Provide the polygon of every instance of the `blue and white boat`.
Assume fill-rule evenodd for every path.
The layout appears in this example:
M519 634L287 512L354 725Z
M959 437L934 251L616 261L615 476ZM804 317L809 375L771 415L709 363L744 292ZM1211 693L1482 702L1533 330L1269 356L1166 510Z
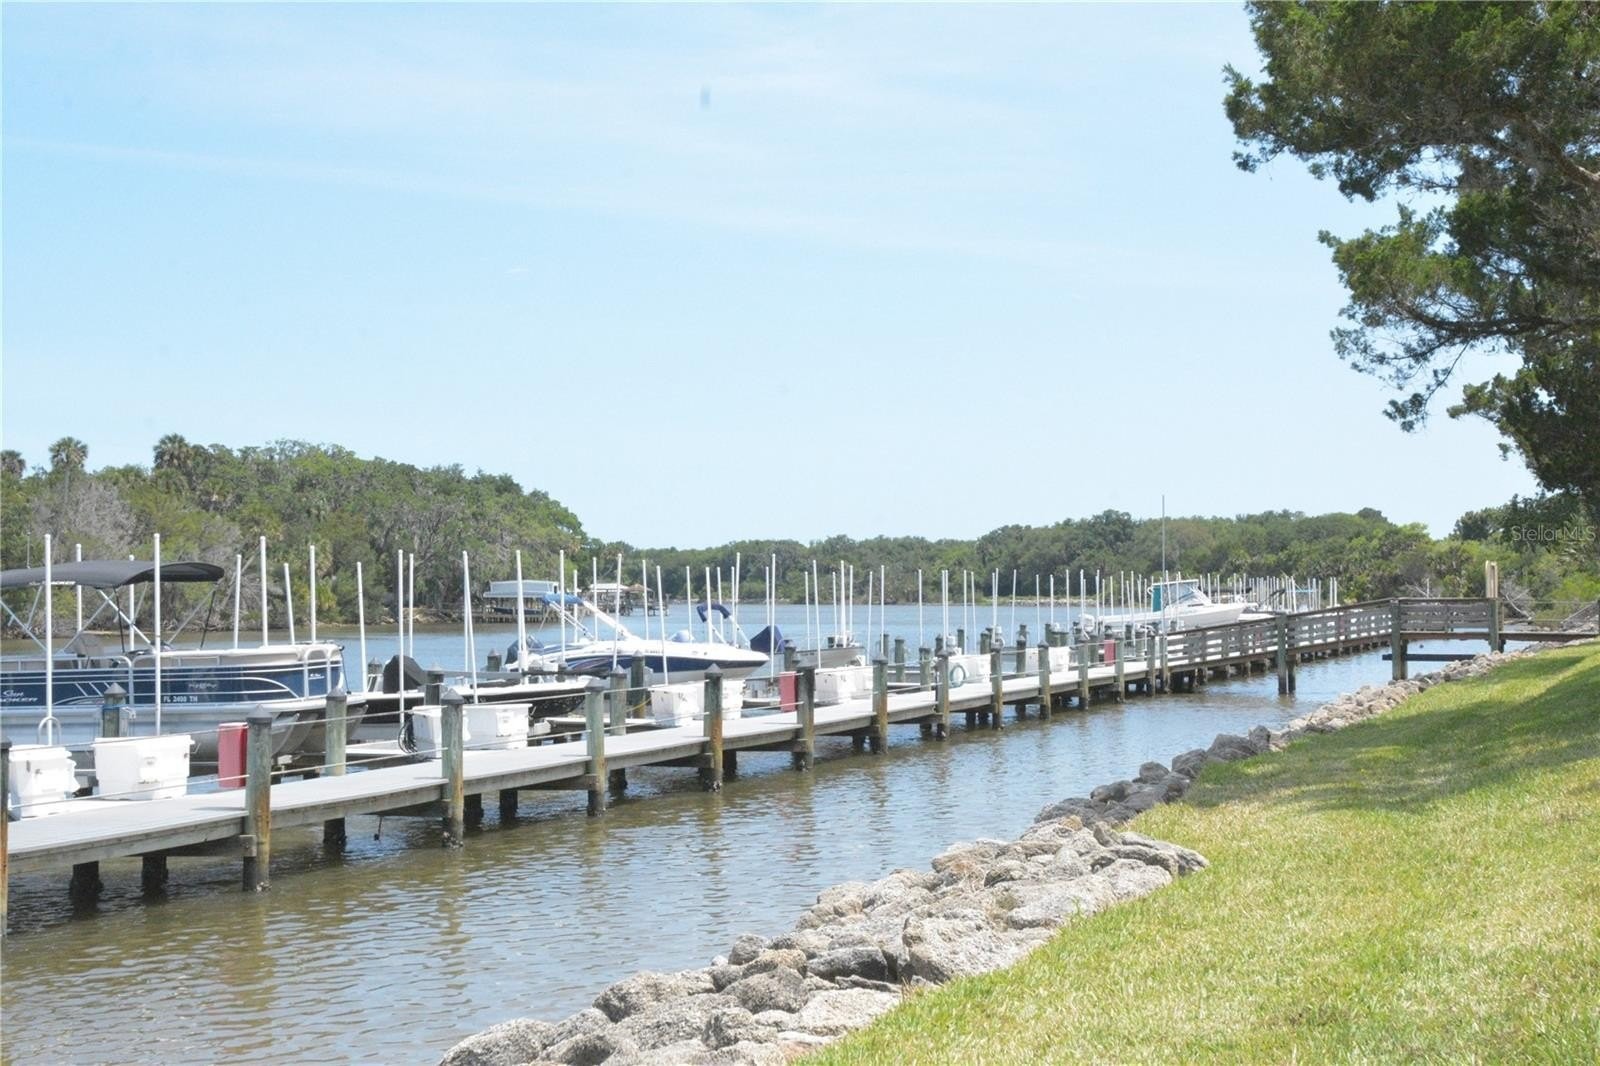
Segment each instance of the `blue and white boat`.
M273 736L278 754L321 750L328 693L344 686L343 646L332 642L267 643L254 646L207 647L170 647L165 641L153 642L114 594L116 590L155 581L154 563L134 560L87 560L52 565L49 581L53 588L75 588L99 601L72 638L59 648L35 633L46 580L44 567L0 571L0 593L33 589L33 603L20 614L1 598L3 614L36 649L0 658L0 732L15 743L53 742L66 746L83 770L92 741L101 735L102 707L113 684L126 695L125 736L189 733L195 742L194 761L205 763L215 761L217 728L222 722L241 721L257 707L274 712ZM203 562L173 562L160 566L161 582L215 583L223 577L222 568ZM90 629L98 624L108 630L115 625L117 646L108 648L106 637ZM156 713L156 657L160 656L161 714ZM351 725L359 716L360 696L351 700ZM46 677L53 697L47 725ZM199 608L172 635L176 638Z

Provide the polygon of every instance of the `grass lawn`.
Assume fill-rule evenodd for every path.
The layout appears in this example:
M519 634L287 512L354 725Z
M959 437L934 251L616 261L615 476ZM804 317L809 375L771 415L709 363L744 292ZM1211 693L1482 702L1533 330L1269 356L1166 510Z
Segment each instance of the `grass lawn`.
M1143 899L1066 927L1044 948L1010 969L914 995L875 1024L806 1061L818 1063L1233 1061L1272 1062L1600 1062L1600 647L1590 644L1523 659L1477 679L1437 686L1377 719L1246 762L1209 766L1184 801L1145 813L1131 828L1198 849L1213 866Z

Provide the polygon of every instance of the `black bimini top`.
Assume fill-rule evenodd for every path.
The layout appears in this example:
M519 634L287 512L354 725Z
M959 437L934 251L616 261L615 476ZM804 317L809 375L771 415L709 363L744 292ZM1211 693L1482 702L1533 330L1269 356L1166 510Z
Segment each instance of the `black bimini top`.
M72 585L103 589L117 588L132 584L153 582L155 574L154 562L147 560L86 560L54 564L51 569L51 582L56 585ZM224 576L224 570L218 565L194 561L175 561L161 565L162 582L217 582ZM45 582L45 569L41 567L0 570L0 590L40 586Z

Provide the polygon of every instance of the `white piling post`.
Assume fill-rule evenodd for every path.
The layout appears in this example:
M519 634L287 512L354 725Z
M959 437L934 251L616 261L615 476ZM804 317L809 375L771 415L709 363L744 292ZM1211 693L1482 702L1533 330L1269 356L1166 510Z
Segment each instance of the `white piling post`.
M233 649L237 650L239 646L240 627L242 598L242 554L236 553L236 562L232 635L232 643Z
M259 552L260 605L261 636L263 647L269 643L268 577L266 539L262 536L258 540Z
M153 596L154 630L153 634L155 723L154 727L156 734L161 734L163 697L162 680L162 609L161 586L161 557L160 534L153 534Z
M361 561L357 559L356 566L357 598L358 606L359 671L362 682L361 692L370 692L370 683L367 673L367 642L365 624L363 567Z
M308 574L310 583L309 600L310 622L310 641L314 644L317 640L317 600L316 577L316 549L314 543L309 546Z
M47 744L54 743L56 725L53 713L53 583L53 551L52 536L47 533L44 537L44 598L45 658L45 717L42 726L41 742ZM4 811L0 811L0 817L10 817Z

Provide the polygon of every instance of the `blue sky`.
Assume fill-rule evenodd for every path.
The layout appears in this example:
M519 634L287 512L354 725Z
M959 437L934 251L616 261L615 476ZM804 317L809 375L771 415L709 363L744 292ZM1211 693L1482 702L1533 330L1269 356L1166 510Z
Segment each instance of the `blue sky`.
M1288 159L1253 177L1233 167L1220 67L1256 64L1244 11L1230 6L8 6L4 5L2 441L34 462L63 434L87 441L91 464L146 462L160 434L239 446L286 438L340 443L364 455L509 473L570 505L594 535L652 546L719 543L736 537L901 534L968 537L1007 523L1043 523L1104 510L1215 514L1286 508L1315 512L1373 507L1444 533L1459 513L1533 489L1523 465L1500 460L1491 428L1438 416L1422 435L1405 436L1382 416L1385 387L1339 363L1327 337L1344 299L1317 230L1347 234L1388 219L1393 208L1350 203Z

